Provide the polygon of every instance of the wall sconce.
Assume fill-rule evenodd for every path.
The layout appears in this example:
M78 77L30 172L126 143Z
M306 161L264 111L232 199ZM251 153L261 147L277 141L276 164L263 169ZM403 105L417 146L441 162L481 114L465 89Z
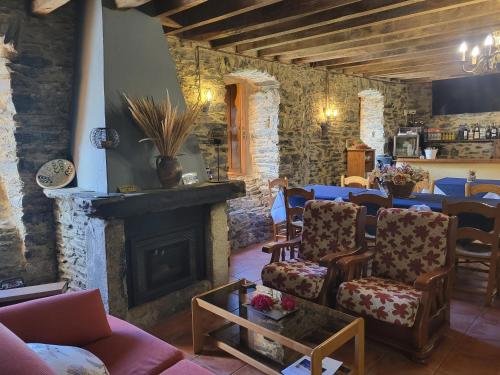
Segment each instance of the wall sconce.
M338 114L338 110L336 109L331 109L329 106L328 108L324 108L324 113L326 120L327 123L329 123L333 120L335 120Z
M213 97L212 91L209 89L207 89L205 93L205 99L202 107L202 111L206 113L208 112L212 101Z

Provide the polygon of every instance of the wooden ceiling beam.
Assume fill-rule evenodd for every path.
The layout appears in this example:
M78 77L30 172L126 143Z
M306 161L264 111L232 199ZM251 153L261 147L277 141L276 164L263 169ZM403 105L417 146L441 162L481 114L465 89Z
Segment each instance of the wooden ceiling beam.
M396 78L405 81L413 79L424 79L429 81L436 80L454 78L468 76L470 75L460 70L442 70L440 71L426 71L410 73L396 74L386 75L372 76L368 78L379 78L392 79Z
M391 56L391 50L396 54L401 54L413 52L420 52L435 49L444 48L452 46L456 49L458 44L463 40L462 35L458 35L451 33L449 34L436 35L432 38L425 37L402 41L398 40L369 46L363 45L361 46L344 44L342 49L335 49L334 51L320 52L316 54L310 54L297 58L292 58L292 63L308 63L331 59L333 58L352 57L359 55L365 55L377 53L388 53L388 55L383 57ZM466 35L470 38L478 39L482 37L484 40L484 33L479 33L471 35ZM285 57L291 57L287 55Z
M459 63L459 57L456 53L454 54L449 53L445 55L427 56L405 60L382 63L378 63L360 66L356 66L342 69L342 72L346 74L368 74L376 72L388 71L398 69L403 70L409 68L415 68L423 66L444 63ZM338 67L334 69L339 69Z
M417 58L422 56L421 52L412 50L407 48L401 48L399 49L367 54L362 54L352 57L328 58L310 63L312 67L327 67L333 69L343 68L349 65L358 64L369 64L375 62L391 61ZM426 51L425 53L430 56L448 53L457 53L457 48L448 44L443 44L440 46Z
M486 36L492 27L495 28L500 25L500 12L487 16L483 16L476 19L462 21L462 20L451 22L445 25L435 25L408 31L401 31L397 33L385 34L366 39L356 40L356 39L325 45L311 47L284 53L279 55L290 59L294 59L352 49L367 48L373 48L377 46L386 46L390 47L393 43L401 43L406 42L411 45L417 41L427 42L431 39L436 41L459 37L465 38L468 34L484 32ZM259 57L268 57L274 55L264 54L259 54Z
M363 72L371 67L384 66L396 66L399 64L408 64L414 62L419 62L426 59L430 60L449 59L456 56L456 47L441 50L429 51L429 53L424 56L420 54L413 54L387 57L378 59L371 59L352 62L347 62L329 65L330 69L340 70L345 71L343 70L350 71L347 69L357 69L358 72Z
M319 50L327 48L333 48L341 42L354 42L359 41L362 45L364 40L367 46L373 41L382 40L410 39L419 36L440 34L446 32L467 30L484 24L489 25L494 23L493 14L497 16L498 23L500 23L500 3L498 3L497 9L490 7L496 0L468 7L463 7L412 18L411 20L405 19L361 28L312 39L305 40L259 50L258 55L262 57L286 54L298 51L303 51L305 55L309 50Z
M211 24L220 22L229 19L237 18L245 13L255 11L266 6L281 2L283 0L233 0L229 1L213 0L208 0L199 5L169 16L163 16L160 7L154 15L158 17L163 21L168 21L165 29L165 34L172 35L188 31L192 29L207 27ZM168 23L175 23L181 26L178 28L169 28Z
M32 5L32 12L35 14L41 15L45 15L50 13L69 2L69 0L33 0Z
M261 43L271 39L276 43L280 45L282 39L287 39L288 34L293 32L295 40L305 38L302 33L307 34L308 30L319 26L326 25L336 22L346 21L355 18L362 17L366 17L374 13L405 6L410 4L421 3L423 0L410 0L406 1L396 0L363 0L356 3L349 4L336 8L305 16L301 18L245 32L241 32L237 34L217 39L211 41L213 48L222 48L236 45L238 52L254 50L259 48L259 42L251 43L254 41L263 41Z
M153 5L155 10L156 16L161 19L164 19L173 15L187 10L204 3L208 0L154 0Z
M260 9L203 26L181 31L180 37L188 39L203 40L211 40L215 38L236 34L245 31L253 30L270 26L291 20L298 19L311 14L315 14L325 10L339 7L348 4L357 2L361 0L302 0L298 1L282 1L264 8ZM226 1L217 0L222 3L231 3L236 0Z
M302 28L298 29L301 25L299 21L294 25L289 23L277 25L271 28L264 28L254 31L241 34L235 35L233 40L226 39L226 42L237 43L237 51L241 52L260 49L313 38L338 32L343 32L366 26L371 26L390 21L401 19L405 19L411 22L411 18L417 15L423 15L431 13L483 2L488 0L435 0L415 3L400 2L402 6L359 17L352 17L344 19L337 17L333 14L327 14L324 20L321 13L315 17L307 20L311 25L306 29ZM223 45L223 40L212 41L213 44L219 43L218 46Z
M376 70L360 73L343 73L348 74L362 74L366 76L395 75L407 73L413 73L425 71L455 70L461 69L461 62L455 58L454 60L446 61L434 62L426 64L418 65L409 65L405 67L399 67Z
M313 67L320 67L324 66L333 69L337 69L339 65L357 62L361 62L376 61L382 59L404 59L415 58L445 53L457 53L456 43L458 43L459 39L452 41L447 41L431 42L427 45L415 46L408 46L392 49L373 51L369 51L363 52L349 56L330 56L326 55L320 56L315 56L296 60L292 63L309 64ZM476 35L474 39L468 39L472 42L480 42L484 37L479 38Z

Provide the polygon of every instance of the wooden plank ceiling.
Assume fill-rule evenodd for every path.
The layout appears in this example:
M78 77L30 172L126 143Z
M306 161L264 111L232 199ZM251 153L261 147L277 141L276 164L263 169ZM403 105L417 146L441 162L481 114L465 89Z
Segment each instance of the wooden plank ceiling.
M409 80L430 80L464 76L458 58L458 45L463 40L480 43L489 32L500 29L500 0L166 0L141 1L133 0L116 0L117 6L133 6L147 2L138 9L161 19L166 35L174 35L181 38L210 43L211 48L229 50L240 54L256 56L267 59L326 68L345 73L386 79Z

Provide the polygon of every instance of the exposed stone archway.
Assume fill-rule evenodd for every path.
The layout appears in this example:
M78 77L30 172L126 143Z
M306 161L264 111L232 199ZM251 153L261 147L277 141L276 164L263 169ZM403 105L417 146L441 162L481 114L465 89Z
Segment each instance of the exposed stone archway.
M269 74L255 70L243 70L228 74L223 78L226 84L239 82L248 86L247 114L248 134L246 138L247 154L247 173L239 178L244 180L246 184L247 194L245 198L232 200L229 204L229 233L232 249L243 247L268 240L272 235L271 221L269 213L269 203L268 181L278 177L280 160L278 144L279 106L280 102L279 83L274 77Z
M379 91L372 89L368 89L360 92L358 95L360 99L360 136L361 140L375 150L376 154L380 155L384 154L385 139L384 128L384 96Z

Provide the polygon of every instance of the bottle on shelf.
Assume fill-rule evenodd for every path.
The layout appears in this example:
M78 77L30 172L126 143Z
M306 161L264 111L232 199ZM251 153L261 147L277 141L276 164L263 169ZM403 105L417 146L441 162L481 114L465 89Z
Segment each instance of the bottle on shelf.
M489 139L487 140L491 139L491 127L488 127L486 131L485 137L487 138L485 139Z
M491 135L491 139L497 139L499 138L498 129L495 124L495 123L492 124Z
M463 135L462 139L464 140L468 140L469 138L469 130L467 126L465 126L463 130Z
M479 140L480 138L480 129L479 124L476 124L476 125L474 129L473 136L473 140Z
M485 126L481 126L480 129L480 135L479 139L483 140L486 139L486 128Z

